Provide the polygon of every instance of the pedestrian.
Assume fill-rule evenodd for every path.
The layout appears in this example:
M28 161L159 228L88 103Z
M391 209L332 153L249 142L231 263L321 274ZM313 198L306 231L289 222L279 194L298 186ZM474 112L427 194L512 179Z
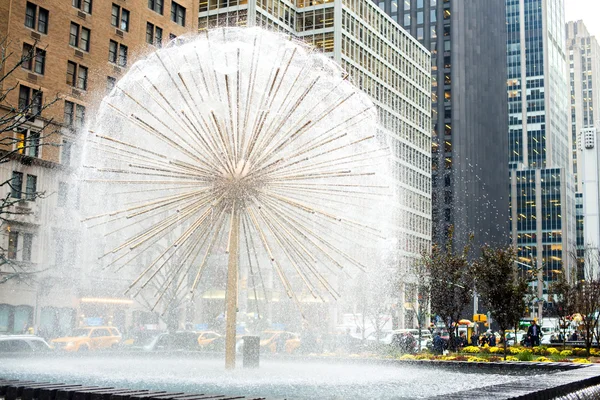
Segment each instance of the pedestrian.
M461 350L468 345L468 343L465 332L461 332L460 335L458 342L458 346L459 350Z
M539 346L540 344L540 329L538 325L536 320L534 320L532 325L530 326L529 326L527 334L530 339L531 345L532 347Z
M492 347L496 346L496 338L494 333L492 332L489 333L488 342L489 346Z
M479 337L478 335L474 330L471 336L471 345L474 346L478 346L479 344Z
M433 340L433 353L437 355L442 355L444 351L445 344L439 332L436 332L435 336Z

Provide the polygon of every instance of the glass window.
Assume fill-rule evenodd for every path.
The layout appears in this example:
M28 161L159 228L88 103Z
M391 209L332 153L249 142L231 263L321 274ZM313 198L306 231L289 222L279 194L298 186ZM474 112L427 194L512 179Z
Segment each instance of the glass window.
M110 92L115 87L116 83L116 78L108 76L107 79L107 92Z
M34 67L34 71L35 73L43 75L45 71L45 63L46 51L41 49L36 49L35 62Z
M171 20L182 26L185 26L185 18L186 10L184 7L177 3L173 1L171 5Z
M76 23L71 22L70 29L70 35L69 44L72 46L77 47L79 42L79 25L75 24Z
M409 0L404 0L404 9L405 11L410 10L411 6L411 1Z
M70 61L68 61L67 72L67 76L66 83L71 86L75 86L76 82L76 74L77 64Z
M26 200L30 201L34 201L36 196L37 188L37 176L28 174L27 176L26 183L26 192L25 194Z
M431 9L433 10L430 10L430 22L433 23L437 21L437 11L435 9Z
M162 28L158 27L156 27L155 30L155 45L160 48L161 46L162 48L162 38L163 32Z
M420 12L417 12L417 24L423 24L424 20L424 13L422 11L418 11Z
M35 29L35 18L37 6L29 2L27 2L26 7L25 22L25 26L32 29Z
M424 31L423 27L418 27L417 30L417 39L419 40L423 40L424 36Z
M19 233L16 231L10 231L8 240L9 240L7 252L7 258L15 260L17 258L18 242L18 237Z
M129 18L130 14L128 10L124 9L122 9L121 12L121 29L125 31L128 31L129 29Z
M74 118L74 103L69 101L65 101L64 108L64 115L63 124L67 126L72 126Z
M119 47L119 56L118 65L122 67L126 67L127 63L127 60L128 48L122 44L120 44Z
M30 70L32 69L33 47L32 45L25 43L24 42L23 46L21 62L21 67L25 69Z
M78 72L77 76L78 76L77 84L77 88L84 90L87 90L88 67L79 66L78 68Z
M149 22L147 22L146 35L146 42L150 44L154 44L154 25Z
M423 7L423 0L417 0L417 9L422 9Z
M44 9L40 7L39 9L38 18L38 32L42 33L47 34L48 26L49 14L48 10Z
M11 185L10 183L11 189L11 197L19 199L22 197L23 174L23 173L15 171L14 170L12 174Z
M162 15L164 10L163 9L163 0L148 0L148 7L152 10Z
M108 58L110 62L116 63L117 61L117 44L115 41L111 40L110 39L109 46L109 56Z
M90 42L90 30L86 28L82 27L81 31L80 48L81 49L87 52L89 51L90 45L89 40Z
M75 110L75 118L74 122L76 127L78 128L82 128L84 126L85 122L85 107L81 105L77 104Z
M120 11L120 7L118 5L112 4L111 19L111 25L117 27L118 25Z
M408 13L404 15L404 25L405 27L409 27L411 23L411 17Z

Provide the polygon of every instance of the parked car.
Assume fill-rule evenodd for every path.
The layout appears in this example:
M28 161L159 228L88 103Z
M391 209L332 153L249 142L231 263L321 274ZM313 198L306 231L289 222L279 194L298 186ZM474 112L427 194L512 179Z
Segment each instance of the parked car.
M260 347L273 353L277 352L280 353L294 353L300 346L301 342L298 334L284 331L265 331L260 334Z
M145 346L145 351L199 351L201 348L198 342L199 334L194 331L178 331L173 333L163 333L157 336L149 345Z
M129 334L122 338L122 341L120 342L120 346L123 350L134 351L141 351L145 350L145 347L149 345L162 333L161 331L147 330L141 331L136 331Z
M53 350L53 349L43 338L32 335L0 335L0 353L34 353L49 352Z
M197 341L199 346L204 349L210 349L215 348L220 346L221 342L224 342L225 338L224 336L216 332L212 331L199 331Z
M117 328L108 326L100 326L96 327L89 327L74 329L69 336L55 339L51 341L57 350L71 352L75 352L113 348L118 346L122 339L121 335Z

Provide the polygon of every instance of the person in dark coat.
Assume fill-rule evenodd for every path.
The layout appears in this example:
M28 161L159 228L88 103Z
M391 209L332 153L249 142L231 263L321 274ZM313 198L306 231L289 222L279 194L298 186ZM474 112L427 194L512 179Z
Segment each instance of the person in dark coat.
M471 336L471 345L474 346L478 346L479 344L479 336L474 330Z
M537 324L537 321L534 320L532 325L530 326L529 326L527 334L530 339L530 342L532 347L539 346L540 344L540 328Z
M433 353L437 355L439 355L443 354L444 349L445 345L444 341L441 337L439 331L435 336L433 340Z
M488 344L491 348L492 347L496 346L496 338L494 334L495 333L490 333L488 337Z

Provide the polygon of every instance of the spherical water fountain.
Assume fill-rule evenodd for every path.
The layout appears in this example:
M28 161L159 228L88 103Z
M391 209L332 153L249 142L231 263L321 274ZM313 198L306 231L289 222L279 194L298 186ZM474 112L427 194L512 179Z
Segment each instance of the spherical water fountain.
M219 254L228 254L227 289L227 366L234 367L238 272L239 259L245 255L248 263L267 258L268 264L257 268L272 268L285 294L301 308L297 293L304 291L317 300L340 298L339 289L331 281L343 270L366 270L378 265L377 253L385 247L390 207L384 207L392 192L387 181L387 146L377 135L376 113L371 100L348 80L348 76L339 66L304 43L258 29L227 28L214 30L184 43L160 50L135 64L102 103L89 137L84 160L86 191L98 199L111 199L112 204L97 201L84 221L96 229L103 229L107 251L100 260L119 271L140 259L160 242L165 249L142 269L127 291L137 295L159 276L164 277L156 293L154 307L168 305L174 296L165 294L188 289L193 297L205 271ZM174 268L168 262L175 257L179 260Z

